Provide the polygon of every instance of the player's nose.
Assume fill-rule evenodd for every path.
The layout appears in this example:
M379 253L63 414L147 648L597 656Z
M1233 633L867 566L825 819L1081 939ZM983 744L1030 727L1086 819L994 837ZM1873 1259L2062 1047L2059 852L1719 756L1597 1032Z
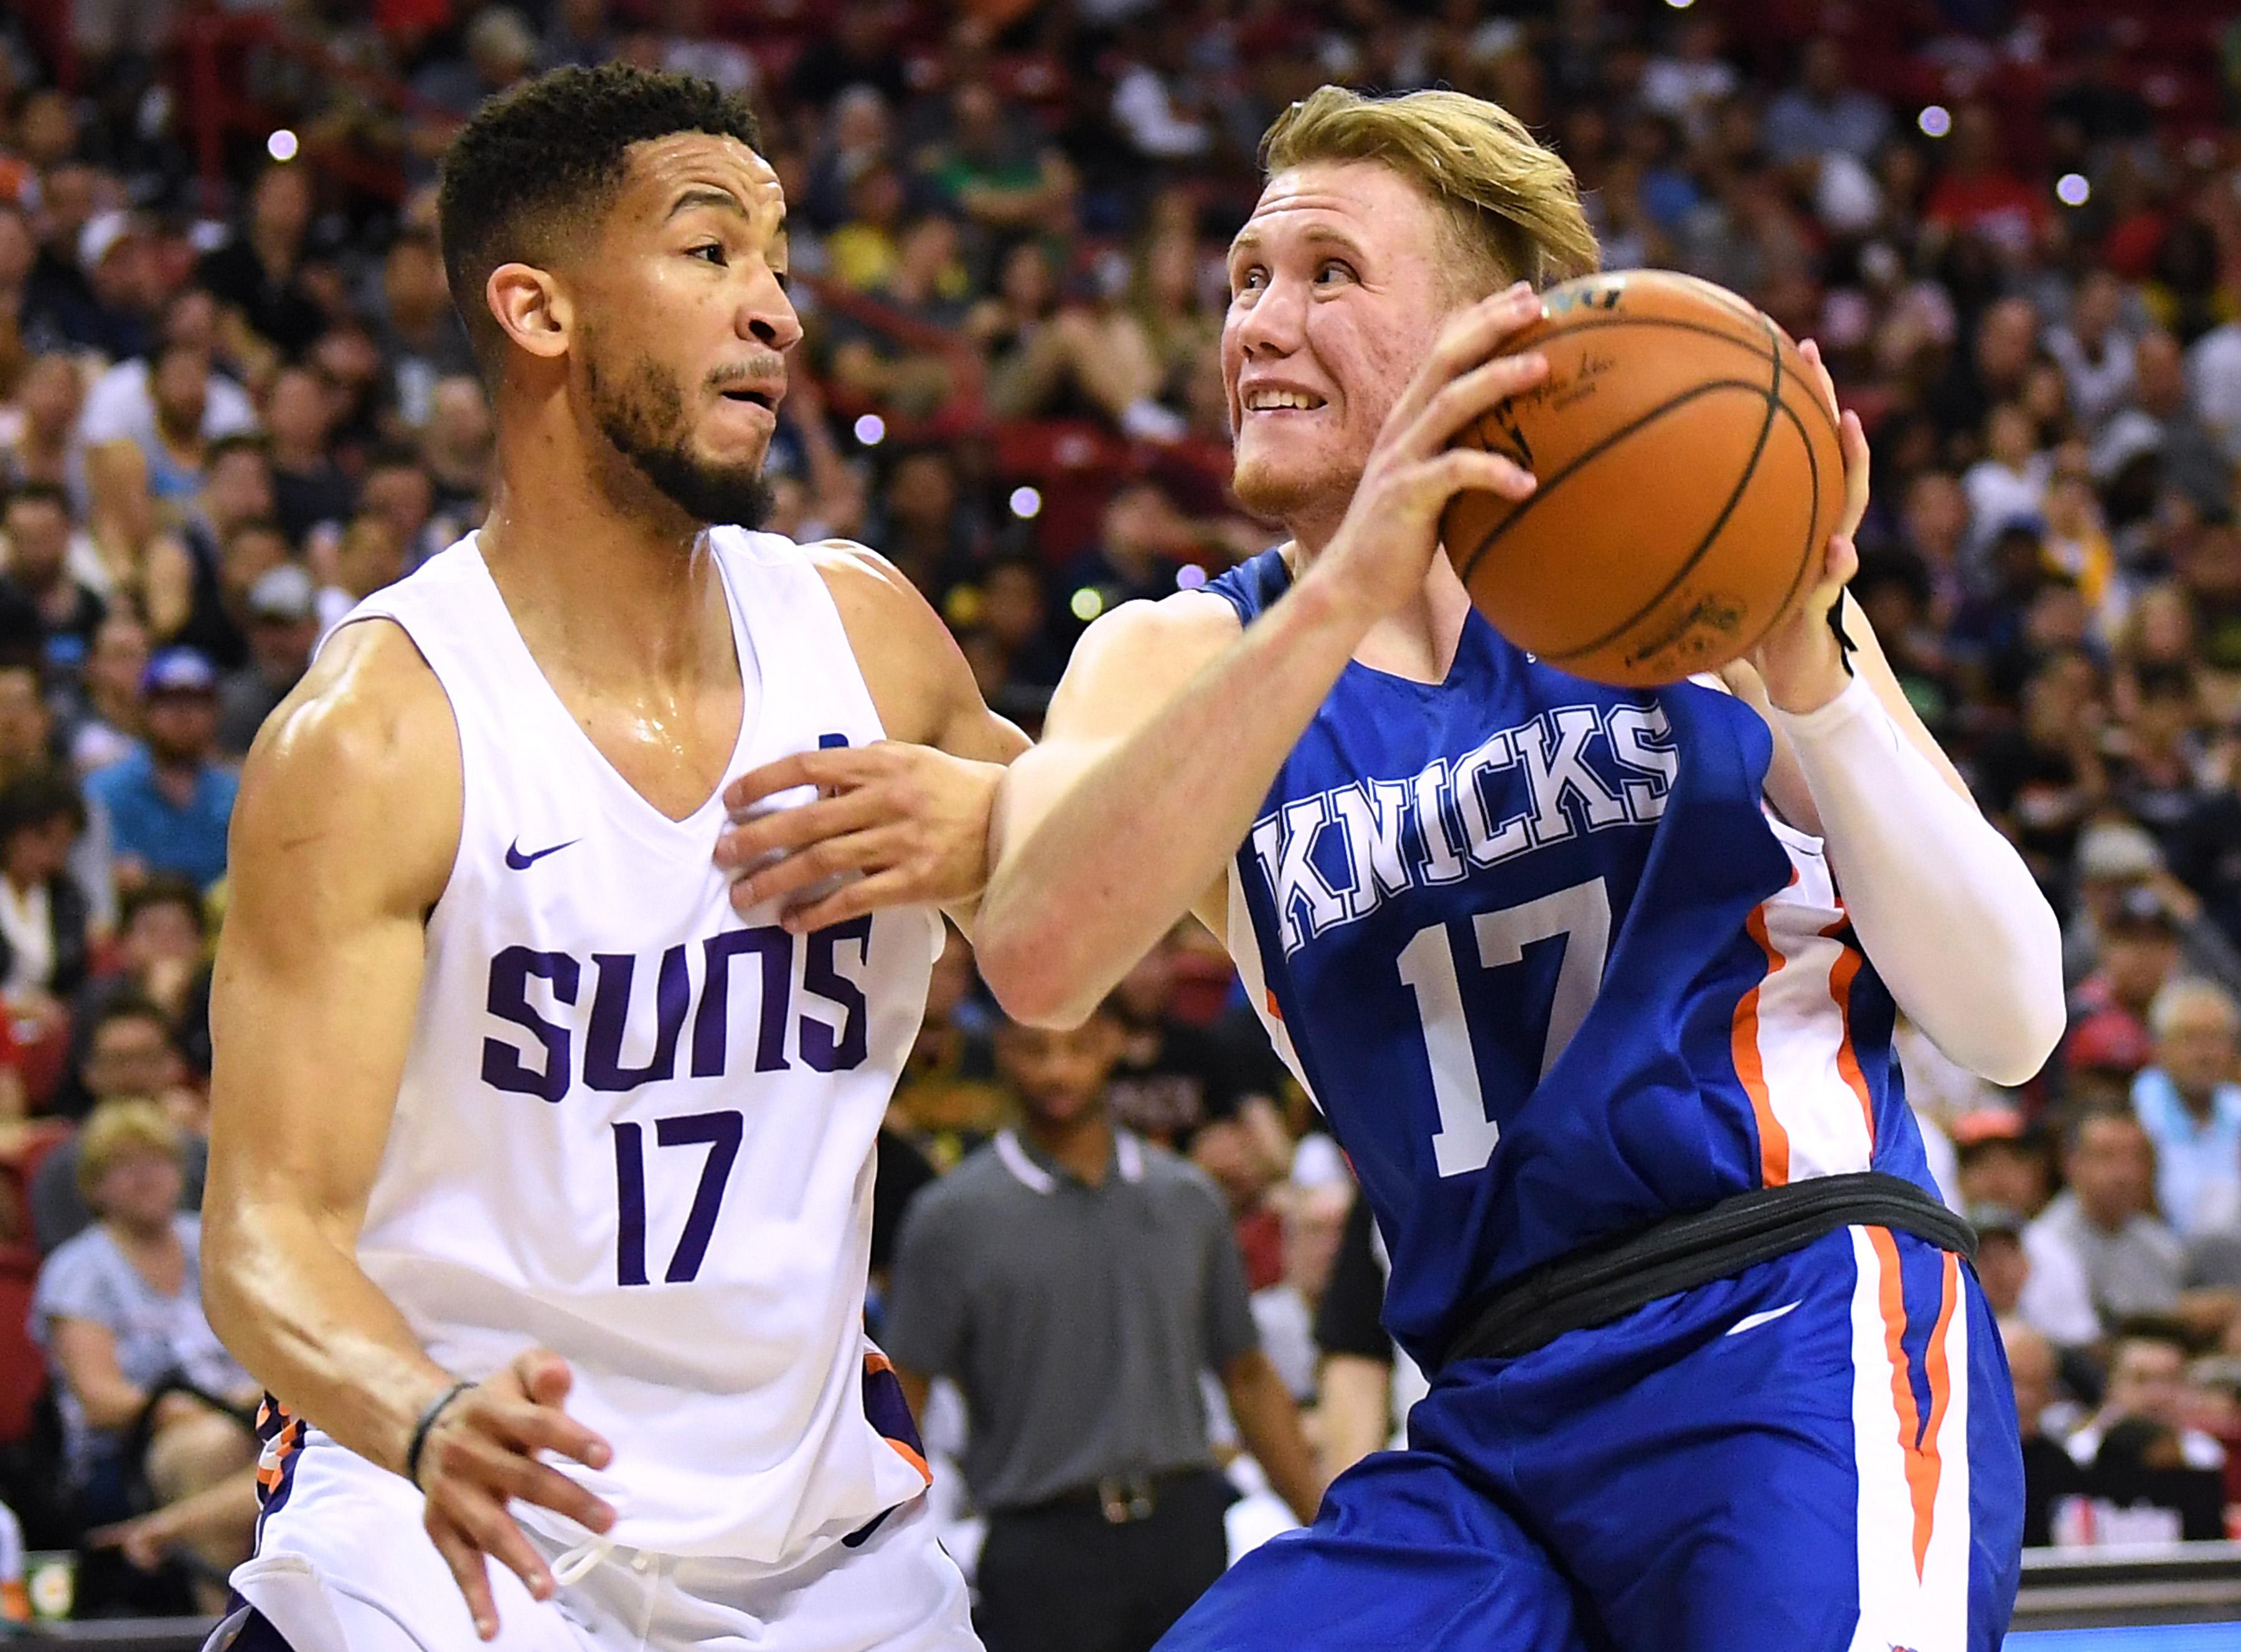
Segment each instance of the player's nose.
M804 334L800 318L775 278L767 276L742 298L734 326L741 338L749 339L782 353L799 343Z
M1307 297L1302 284L1278 279L1271 284L1252 306L1234 319L1236 342L1248 358L1260 358L1288 353L1298 347L1301 340Z

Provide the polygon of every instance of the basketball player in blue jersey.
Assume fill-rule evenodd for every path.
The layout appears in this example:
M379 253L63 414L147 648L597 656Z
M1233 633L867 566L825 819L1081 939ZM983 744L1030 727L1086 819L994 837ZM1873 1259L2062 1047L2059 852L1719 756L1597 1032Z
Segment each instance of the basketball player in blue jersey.
M204 1268L211 1320L267 1388L258 1553L236 1574L239 1652L461 1652L481 1639L530 1652L744 1644L787 1652L974 1652L962 1578L932 1536L925 1464L892 1372L862 1330L874 1136L921 1016L944 906L962 913L983 881L988 799L1024 738L985 707L956 645L906 580L859 546L802 546L752 529L766 508L760 469L799 324L786 296L784 200L745 105L704 82L610 67L536 80L478 111L446 156L440 208L449 275L495 404L498 478L485 525L347 617L251 751L232 830L232 902L214 981L214 1120ZM835 790L887 819L811 928L786 905L739 895L718 857L726 779L799 750L827 750L850 773Z
M2063 1012L2054 915L1908 708L1856 609L1832 628L1867 492L1865 439L1844 416L1849 505L1813 592L1728 679L1624 692L1569 678L1508 644L1476 612L1435 542L1442 505L1462 488L1524 497L1534 480L1500 456L1447 448L1454 432L1545 371L1537 358L1492 353L1538 311L1531 288L1593 269L1596 252L1568 171L1500 109L1449 91L1376 102L1328 88L1281 116L1267 139L1268 186L1233 247L1223 350L1240 499L1288 530L1288 542L1194 592L1114 611L1084 636L1051 707L1042 743L1005 777L977 939L986 978L1013 1015L1048 1026L1078 1021L1186 909L1224 935L1256 1003L1351 1158L1392 1256L1388 1325L1434 1379L1401 1453L1371 1457L1334 1484L1313 1527L1249 1555L1161 1642L1176 1652L1294 1649L1988 1652L2000 1642L2017 1582L2022 1488L2013 1403L1994 1324L1966 1260L1970 1233L1937 1202L1890 1047L1898 1007L1968 1068L2004 1083L2030 1076L2057 1040ZM752 830L758 847L785 847L784 819Z

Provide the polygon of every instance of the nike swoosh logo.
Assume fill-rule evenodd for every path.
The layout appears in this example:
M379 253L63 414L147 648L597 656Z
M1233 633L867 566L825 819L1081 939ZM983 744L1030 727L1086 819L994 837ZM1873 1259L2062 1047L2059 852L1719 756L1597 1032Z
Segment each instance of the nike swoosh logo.
M1780 1319L1795 1310L1802 1304L1799 1301L1776 1308L1748 1315L1738 1321L1724 1335L1734 1336Z
M520 850L518 838L507 849L504 857L505 865L512 870L519 871L526 870L537 861L569 846L580 839L572 839L533 853L525 853Z

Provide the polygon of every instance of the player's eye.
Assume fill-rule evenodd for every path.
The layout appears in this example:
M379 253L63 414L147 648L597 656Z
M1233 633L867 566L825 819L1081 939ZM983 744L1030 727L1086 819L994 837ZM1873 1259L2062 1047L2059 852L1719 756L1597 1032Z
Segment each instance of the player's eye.
M722 267L727 264L726 251L721 244L712 242L694 246L687 250L687 256L705 259L713 264Z
M1239 274L1233 282L1233 291L1237 293L1257 291L1266 285L1266 272L1261 266L1255 265L1249 267Z
M1355 272L1350 265L1341 259L1331 258L1324 261L1318 268L1315 279L1319 284L1327 284L1327 278L1334 277L1348 280L1355 279Z
M772 273L776 283L781 292L790 295L793 284L790 272L781 270L774 270Z

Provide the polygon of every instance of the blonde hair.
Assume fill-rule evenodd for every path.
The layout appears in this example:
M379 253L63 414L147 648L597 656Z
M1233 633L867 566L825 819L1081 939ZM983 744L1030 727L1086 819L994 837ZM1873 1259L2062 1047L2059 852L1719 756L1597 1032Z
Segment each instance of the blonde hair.
M77 1183L81 1194L90 1204L97 1184L116 1163L137 1152L154 1153L177 1165L183 1158L183 1134L152 1100L123 1097L102 1102L91 1111L80 1132Z
M1261 162L1269 174L1314 162L1372 161L1391 167L1426 191L1441 210L1462 256L1481 265L1479 288L1488 291L1506 280L1525 278L1538 288L1596 271L1601 257L1569 167L1507 110L1489 102L1453 90L1432 90L1380 98L1327 84L1281 114L1261 140Z

